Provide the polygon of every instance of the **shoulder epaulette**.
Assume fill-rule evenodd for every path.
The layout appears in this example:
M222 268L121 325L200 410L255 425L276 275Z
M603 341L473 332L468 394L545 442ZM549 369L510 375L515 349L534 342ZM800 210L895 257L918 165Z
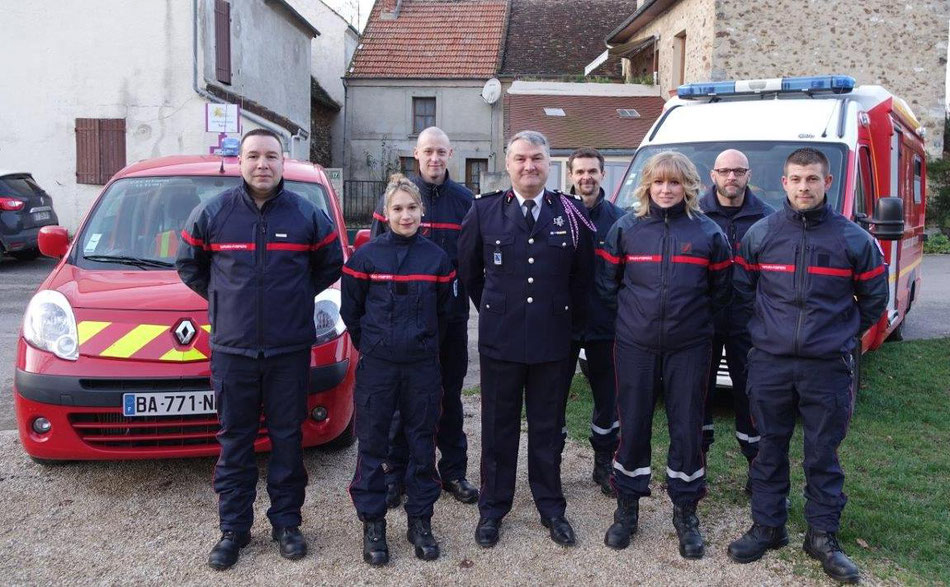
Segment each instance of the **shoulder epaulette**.
M504 193L504 190L495 190L497 191L478 194L477 194L473 197L476 199L480 199L484 197L498 196Z

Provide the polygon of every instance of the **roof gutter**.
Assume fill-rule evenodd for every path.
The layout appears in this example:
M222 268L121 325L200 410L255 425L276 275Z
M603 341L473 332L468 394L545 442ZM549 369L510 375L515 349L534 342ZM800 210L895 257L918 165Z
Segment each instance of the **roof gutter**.
M294 147L297 143L309 138L309 133L300 129L296 134L292 134L285 128L242 108L241 116L253 122L278 134L282 139L285 145L289 150L291 157L297 158ZM212 94L205 89L199 86L198 65L198 0L192 0L193 16L193 89L197 94L210 102L225 104L229 102Z

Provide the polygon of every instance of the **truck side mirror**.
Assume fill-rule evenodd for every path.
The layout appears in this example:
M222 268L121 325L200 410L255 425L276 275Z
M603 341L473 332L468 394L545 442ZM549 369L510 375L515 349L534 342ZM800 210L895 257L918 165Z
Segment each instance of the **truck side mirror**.
M69 236L66 228L58 225L48 225L40 228L38 235L38 247L43 255L56 258L61 258L67 253L69 246Z
M886 240L890 241L903 239L904 229L904 219L903 202L901 198L897 197L882 197L877 200L875 207L874 214L870 221L873 226L872 234L879 240Z
M365 244L370 240L370 229L362 229L356 232L353 247L355 251Z

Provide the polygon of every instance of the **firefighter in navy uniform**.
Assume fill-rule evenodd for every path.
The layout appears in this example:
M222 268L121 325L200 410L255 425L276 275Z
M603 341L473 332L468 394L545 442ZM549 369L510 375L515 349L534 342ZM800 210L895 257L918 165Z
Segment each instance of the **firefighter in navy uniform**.
M748 563L788 543L786 498L790 489L788 449L797 418L801 419L804 439L805 515L808 527L803 546L806 553L820 561L827 575L841 582L859 582L860 570L840 548L836 535L847 498L843 491L844 476L836 452L846 434L854 403L853 354L861 351L856 338L881 318L888 300L887 272L878 245L867 232L830 208L825 195L832 183L827 156L813 148L801 148L787 158L782 180L787 196L784 209L755 224L744 237L736 261L736 298L753 316L748 326L753 346L749 356L748 388L751 411L760 435L759 451L750 470L753 527L728 547L728 554L735 562Z
M741 451L750 465L757 452L759 437L750 415L746 385L747 355L751 347L748 332L749 315L740 315L734 302L717 314L714 320L715 332L712 349L712 365L703 426L703 452L708 453L709 446L715 441L712 414L712 400L716 385L717 372L724 349L732 387L731 393L734 412L735 434ZM729 149L719 154L710 173L712 185L699 201L700 209L722 229L735 253L743 236L754 223L773 212L773 208L754 195L748 185L752 175L747 157L739 150ZM748 481L745 490L751 493Z
M702 451L702 422L710 365L713 314L726 305L731 297L731 250L721 229L698 210L699 176L693 164L681 153L665 152L652 156L645 164L636 192L637 210L621 218L609 232L604 248L598 252L597 286L605 302L617 307L615 366L618 380L617 403L620 422L620 444L614 460L611 482L618 494L618 506L604 543L615 549L626 548L638 528L639 498L650 495L651 461L651 435L654 405L661 390L665 400L670 439L666 471L668 493L673 504L673 524L679 539L679 553L685 558L695 559L704 556L704 543L696 513L697 502L705 495L705 463Z
M612 459L618 445L619 424L616 408L616 384L613 358L616 311L602 301L592 283L589 289L586 326L582 334L574 336L567 373L568 386L573 378L580 349L584 349L588 367L585 374L590 384L593 400L593 409L590 426L591 432L589 440L594 451L593 481L598 484L605 495L616 497L615 491L609 483ZM567 168L572 184L571 193L580 196L596 229L595 250L602 249L608 230L625 212L606 199L601 183L604 178L604 158L596 149L582 148L572 152L567 161Z
M210 554L208 564L219 571L231 567L250 540L258 472L253 447L261 426L261 411L272 447L268 462L267 489L272 504L267 513L282 557L296 560L306 555L307 544L299 529L308 477L303 463L301 426L306 416L311 348L315 340L314 297L338 279L343 260L341 243L328 216L308 200L284 189L282 145L278 136L267 129L254 129L243 136L239 155L243 184L210 199L193 211L183 230L175 267L184 283L210 302L208 312L211 325L211 372L220 425L217 437L222 449L214 471L214 489L218 495L221 538Z
M444 251L418 233L424 203L413 182L398 174L392 177L384 196L384 211L391 229L358 250L343 269L341 316L361 356L355 380L356 433L359 441L356 470L349 491L358 514L364 525L363 557L366 562L377 567L389 561L385 516L387 510L384 466L394 412L398 407L403 415L403 429L408 439L407 494L408 537L419 559L432 560L439 556L439 548L430 528L433 505L440 495L439 479L435 469L435 437L442 395L439 359L439 339L447 324L456 272Z
M568 546L575 544L575 534L565 516L566 504L561 486L560 467L564 425L564 394L568 393L564 373L569 358L572 334L582 328L593 255L592 228L580 200L544 189L550 164L547 138L535 131L522 131L508 141L506 163L513 189L479 197L464 220L459 243L459 273L479 313L479 346L481 379L482 443L480 515L475 534L477 543L485 548L497 544L501 519L511 510L514 494L523 401L528 421L528 476L532 494L542 522L556 543Z
M440 347L440 360L442 372L443 402L437 437L437 445L441 456L437 465L443 488L462 503L474 503L478 498L478 491L467 479L467 439L463 429L463 414L461 392L468 364L468 329L469 301L462 284L457 280L452 283L454 291L445 335ZM472 205L473 195L466 187L451 180L446 167L452 152L449 137L438 127L429 127L419 134L414 152L419 174L410 178L421 193L425 211L420 227L421 234L442 248L456 268L458 255L457 243L462 220ZM386 464L387 474L387 502L390 507L397 507L401 502L404 489L408 451L400 413L397 409L391 433L391 445ZM376 237L389 229L382 210L378 209L374 214L371 234Z

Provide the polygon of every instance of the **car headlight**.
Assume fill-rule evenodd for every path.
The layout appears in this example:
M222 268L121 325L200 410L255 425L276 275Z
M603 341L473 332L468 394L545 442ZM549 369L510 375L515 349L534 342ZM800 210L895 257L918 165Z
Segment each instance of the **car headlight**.
M24 339L34 347L54 353L57 357L74 361L78 359L78 335L74 314L68 301L64 295L56 291L48 290L41 290L31 299L24 316L23 329Z
M316 333L316 344L323 344L340 336L346 329L340 314L341 294L337 289L328 288L315 297L314 322Z

